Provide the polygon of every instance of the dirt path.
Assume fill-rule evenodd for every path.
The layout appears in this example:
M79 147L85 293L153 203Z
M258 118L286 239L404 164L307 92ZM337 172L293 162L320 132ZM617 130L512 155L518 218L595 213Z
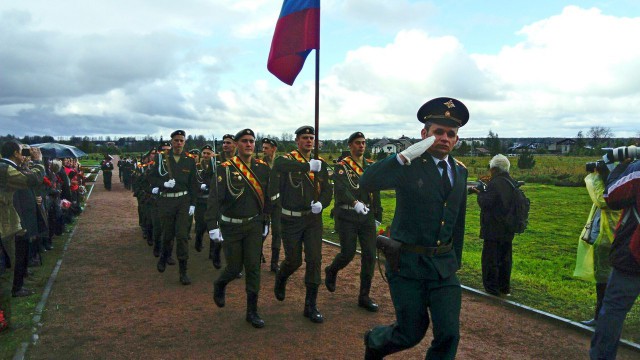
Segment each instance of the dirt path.
M318 306L325 317L325 323L317 326L302 316L304 296L303 270L296 272L288 283L286 300L278 303L273 296L274 276L263 263L259 311L267 325L262 329L253 329L245 320L244 278L227 286L227 307L218 309L212 302L212 281L218 274L207 258L206 250L201 253L190 250L189 271L193 284L189 286L179 285L177 266L170 266L163 275L155 269L156 260L141 235L137 217L135 198L119 182L115 171L112 192L105 191L100 175L85 211L81 217L44 313L39 342L28 350L27 359L331 359L357 359L363 357L362 333L374 325L393 322L394 314L387 286L376 273L372 297L381 305L381 311L373 315L356 306L359 266L355 261L339 274L337 292L330 293L321 287ZM458 353L458 359L586 359L590 337L531 315L508 309L487 299L464 294L461 320L462 338ZM423 359L431 337L430 332L419 346L387 358L392 359ZM325 245L323 261L326 265L338 249ZM620 348L619 359L637 359L639 354Z

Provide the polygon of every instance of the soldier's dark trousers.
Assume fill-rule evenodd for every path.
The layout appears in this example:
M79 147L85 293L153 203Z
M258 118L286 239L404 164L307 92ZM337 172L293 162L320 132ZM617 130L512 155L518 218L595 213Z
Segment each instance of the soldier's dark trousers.
M261 220L257 218L247 224L230 224L223 222L220 223L220 229L224 240L222 245L225 253L226 261L226 266L224 270L216 281L222 284L226 284L237 278L238 275L244 267L246 275L246 292L258 294L260 287L260 262L262 247L262 233L263 229Z
M406 278L394 273L387 272L390 291L396 314L396 322L389 326L377 326L371 332L368 339L368 346L384 356L415 346L423 339L430 323L429 313L433 324L433 330L434 338L427 352L425 359L454 359L456 354L460 336L459 331L459 318L461 303L461 289L459 281L455 274L446 279L436 280L422 280Z
M272 251L271 264L278 265L279 257L281 246L282 241L281 220L281 207L276 207L273 211L271 218L271 240L272 242L271 247Z
M111 190L112 184L112 172L110 171L103 171L103 177L104 185L105 189L110 190Z
M494 295L501 293L505 294L510 293L510 281L512 265L512 241L495 241L485 239L483 245L482 256L481 260L482 264L482 270L483 284L486 291Z
M162 228L162 256L166 258L171 255L173 239L176 238L176 253L178 260L186 260L189 258L188 249L188 224L190 217L188 214L190 204L190 200L188 195L175 198L161 197L158 201L158 211L160 216L160 220Z
M147 199L140 204L143 208L143 219L142 217L143 224L142 228L146 235L146 238L149 245L153 245L153 212L155 208Z
M18 291L23 287L24 283L24 278L27 272L28 263L29 247L29 240L26 236L16 235L15 238L15 257L13 283L12 291Z
M4 316L9 326L11 325L11 307L12 295L11 291L12 287L12 276L13 272L11 268L6 268L4 269L0 268L0 310L4 311ZM12 235L11 237L4 237L0 239L6 252L10 259L8 264L3 264L7 266L11 265L15 266L14 253L14 239ZM3 256L1 252L0 256Z
M339 235L341 250L336 256L329 267L332 272L336 273L348 265L352 260L356 252L357 242L359 239L361 250L361 271L360 273L361 287L368 284L367 288L369 288L372 280L375 268L376 245L375 240L376 236L375 221L372 215L361 222L349 221L336 218L336 227Z
M202 246L203 239L203 235L207 232L207 225L204 216L207 208L206 199L197 199L194 216L195 222L195 241Z
M159 210L158 209L157 204L151 206L151 210L152 234L154 250L160 252L162 249L162 224L160 218ZM171 245L170 254L173 250L173 246Z
M285 258L281 264L279 275L286 279L298 269L302 264L302 252L304 247L305 260L306 264L305 275L305 284L318 286L321 284L322 236L322 218L320 214L310 214L300 217L295 217L284 215L281 216L282 233L282 237L285 253Z

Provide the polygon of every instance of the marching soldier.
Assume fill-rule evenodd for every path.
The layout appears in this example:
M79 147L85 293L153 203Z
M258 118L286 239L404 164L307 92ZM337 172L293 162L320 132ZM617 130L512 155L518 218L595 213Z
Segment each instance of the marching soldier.
M106 190L111 191L112 183L112 171L114 170L114 166L111 160L114 159L109 155L105 154L104 159L101 164L101 169L103 172L103 176L104 186Z
M150 207L152 227L153 247L153 254L156 258L160 256L162 245L162 223L161 223L158 205L158 200L160 196L159 187L156 187L149 182L149 176L151 176L151 172L157 170L155 161L159 152L168 153L171 148L171 141L160 141L157 151L152 154L150 164L145 175L146 180L152 188L150 202L149 201ZM167 265L175 265L175 261L172 256L173 250L173 245L171 242L171 246L169 249L169 255L167 259Z
M196 164L196 181L198 178L198 165L200 162L200 150L198 149L192 149L188 151L190 152L189 153L194 160ZM191 238L191 230L193 225L195 213L191 217L190 215L190 219L188 229L188 239L190 242ZM201 183L197 183L199 191ZM199 253L201 249L201 246L199 251L198 249ZM196 198L197 200L197 195Z
M157 266L158 271L162 273L166 268L168 258L171 250L174 236L176 240L176 251L179 262L180 282L184 285L189 285L191 281L187 274L188 246L188 230L190 216L194 215L197 190L196 171L195 162L191 154L183 151L185 140L185 131L176 129L171 135L172 150L158 154L154 161L155 165L149 176L149 182L160 190L160 197L158 201L158 207L162 229L162 249Z
M278 199L272 196L271 200L274 207L271 212L270 219L267 216L266 223L270 223L272 244L271 243L272 254L270 264L270 268L271 272L277 272L278 268L280 250L281 246L281 231L280 220L281 210L278 203L274 202ZM274 161L276 156L278 144L275 140L267 138L262 138L262 147L264 155L263 160L268 164L270 168L273 168Z
M224 248L227 265L214 284L213 298L218 307L225 307L225 289L228 283L237 278L244 265L246 273L247 310L246 321L256 328L263 328L264 322L257 313L257 303L260 284L260 259L262 247L261 238L264 230L262 220L269 207L268 187L270 168L264 161L254 158L255 142L255 133L250 129L244 129L235 135L234 139L238 146L238 155L226 160L217 168L217 177L211 187L216 187L216 194L209 197L205 218L210 229L209 233L211 240L221 242L224 235Z
M234 141L234 135L230 134L225 134L222 138L222 152L218 158L218 164L222 163L236 155L236 144Z
M207 206L208 197L210 196L210 191L209 187L216 167L214 158L213 157L213 148L209 145L204 145L201 150L201 154L202 156L196 167L196 176L199 189L196 202L196 207L194 216L195 220L195 247L196 251L201 252L203 245L203 235L207 230L206 220L204 220L204 216ZM211 250L213 247L213 242L211 242Z
M381 359L390 354L415 346L424 338L431 319L433 323L433 339L424 359L455 359L460 336L459 319L461 304L461 287L456 272L460 270L465 227L465 214L467 198L467 169L449 154L458 140L458 130L469 120L469 113L463 102L450 98L437 98L427 102L418 110L417 117L424 125L421 134L423 140L412 145L400 153L371 165L360 179L360 187L365 191L376 191L384 189L394 189L396 194L396 209L391 229L391 241L400 246L396 265L392 267L388 257L386 272L392 299L396 312L396 321L390 326L377 326L365 334L365 359Z
M302 264L302 248L304 248L306 266L305 273L306 296L303 315L315 323L322 323L324 319L316 306L318 288L321 283L322 234L323 228L321 211L331 204L332 192L331 186L328 180L327 165L322 160L310 159L311 154L314 144L315 132L312 126L302 126L295 131L298 149L276 159L272 173L272 193L277 199L279 194L281 209L281 222L282 238L285 250L285 258L276 274L274 289L275 297L280 301L285 300L286 290L286 281Z
M382 222L382 211L379 191L369 192L360 189L359 184L360 177L373 161L364 158L366 143L363 133L355 132L348 139L350 155L343 158L334 169L335 213L335 221L340 241L341 251L329 266L325 268L325 284L330 293L335 291L338 271L346 267L355 255L357 242L359 240L362 254L361 258L360 289L357 305L371 312L378 312L378 306L369 296L370 289L375 267L376 251L375 239L376 235L376 221Z
M154 202L152 190L146 175L152 163L151 158L156 155L156 150L154 149L143 156L142 161L138 164L137 171L138 173L133 184L134 194L138 201L139 219L143 233L143 238L146 239L148 245L151 246L154 244L153 235L153 229L152 214L154 207L152 204Z

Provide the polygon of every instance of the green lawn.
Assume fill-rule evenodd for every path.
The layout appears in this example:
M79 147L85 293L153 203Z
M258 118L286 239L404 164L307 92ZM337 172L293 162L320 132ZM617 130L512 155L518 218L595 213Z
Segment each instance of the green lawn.
M560 187L549 185L527 184L522 187L531 200L530 223L526 232L515 237L513 248L512 294L510 300L573 320L586 320L593 316L595 305L595 284L572 278L575 262L578 239L592 205L585 188L575 187ZM479 209L475 196L470 195L468 201L465 242L463 254L463 267L459 274L461 281L465 285L482 290L481 267L482 240L479 239ZM623 337L634 342L640 342L640 306L636 305L629 314L625 322ZM390 225L395 207L395 199L393 191L387 191L382 194L384 213L383 226ZM325 238L337 241L337 235L332 232L334 224L325 210L324 214Z

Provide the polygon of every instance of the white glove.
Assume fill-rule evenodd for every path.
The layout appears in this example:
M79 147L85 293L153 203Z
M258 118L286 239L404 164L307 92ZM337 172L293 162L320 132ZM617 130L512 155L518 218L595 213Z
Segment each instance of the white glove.
M320 214L322 211L323 207L321 203L312 201L311 204L311 212L314 214Z
M168 181L164 182L164 187L170 189L174 187L176 182L175 183L175 179L171 179Z
M268 235L269 231L269 225L264 225L264 229L262 235L264 237L266 237Z
M376 228L379 228L380 227L382 223L380 221L376 220L375 221Z
M354 205L354 209L358 214L365 215L369 212L369 209L361 202L360 201L356 201L356 204Z
M312 172L318 172L321 170L322 162L322 161L314 159L310 159L312 160L309 160L310 170Z
M158 187L154 187L152 190L152 194L157 194L159 193L159 189Z
M195 211L195 205L194 207L193 205L189 207L189 211L188 212L189 216L193 216Z
M200 190L201 189L202 191L206 191L207 189L207 185L205 184L201 184Z
M426 150L432 146L435 141L435 136L430 136L412 145L400 153L406 160L407 165L411 164L411 161L421 156Z
M214 229L209 231L209 236L212 241L217 242L222 242L223 240L219 229Z

